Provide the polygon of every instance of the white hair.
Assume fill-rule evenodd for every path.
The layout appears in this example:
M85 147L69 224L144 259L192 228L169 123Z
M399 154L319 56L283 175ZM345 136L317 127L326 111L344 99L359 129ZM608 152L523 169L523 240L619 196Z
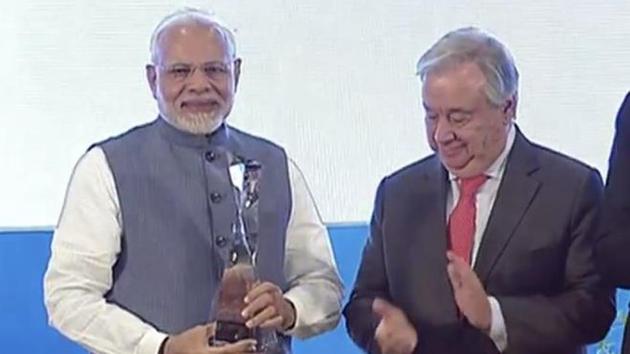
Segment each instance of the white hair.
M441 38L428 50L421 56L416 67L417 73L423 82L430 72L465 63L476 63L486 79L485 93L490 103L499 106L512 97L517 98L518 90L519 74L512 56L506 47L495 37L477 28L471 27L466 27L449 32Z
M228 44L233 58L236 58L236 44L234 35L234 31L229 28L223 21L212 12L194 8L183 8L172 13L163 18L154 29L151 37L150 44L151 62L157 65L158 57L158 45L161 34L170 26L174 24L193 23L204 26L208 26L217 30Z

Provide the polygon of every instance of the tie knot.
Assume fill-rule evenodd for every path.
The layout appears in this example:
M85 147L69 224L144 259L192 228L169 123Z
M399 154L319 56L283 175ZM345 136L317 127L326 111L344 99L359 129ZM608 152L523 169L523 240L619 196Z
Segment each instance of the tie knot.
M469 197L475 195L480 187L484 184L487 179L487 175L478 175L478 176L466 178L460 178L460 195Z

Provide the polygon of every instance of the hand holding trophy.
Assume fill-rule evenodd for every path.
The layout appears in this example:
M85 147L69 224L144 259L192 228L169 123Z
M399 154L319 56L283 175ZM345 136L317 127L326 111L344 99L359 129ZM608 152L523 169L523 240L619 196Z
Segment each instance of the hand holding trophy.
M245 299L249 292L260 283L256 270L256 246L258 227L258 220L259 190L262 168L261 164L253 160L242 161L238 159L230 165L229 173L233 188L236 205L236 213L232 228L228 261L225 265L220 287L215 296L216 328L213 343L217 345L237 342L244 339L256 339L256 352L263 353L283 353L282 347L273 328L266 328L255 326L251 328L247 326L248 318L243 317L243 311L247 306Z

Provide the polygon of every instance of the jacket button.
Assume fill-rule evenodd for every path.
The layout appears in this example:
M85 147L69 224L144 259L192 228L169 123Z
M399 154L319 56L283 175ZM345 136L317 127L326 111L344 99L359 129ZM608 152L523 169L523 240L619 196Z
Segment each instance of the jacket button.
M215 244L219 247L224 247L227 243L227 241L225 237L220 235L218 236L217 236L215 240Z
M213 162L215 160L216 156L216 154L212 151L207 151L205 154L205 159L209 162Z
M211 192L210 198L213 203L220 203L222 201L222 197L220 193L214 192L212 194Z

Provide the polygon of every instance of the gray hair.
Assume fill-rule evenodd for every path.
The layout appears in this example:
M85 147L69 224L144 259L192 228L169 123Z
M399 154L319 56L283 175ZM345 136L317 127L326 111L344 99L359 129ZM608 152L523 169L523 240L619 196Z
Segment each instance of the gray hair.
M519 74L512 56L508 50L501 42L491 35L477 28L469 27L451 31L438 40L429 50L422 55L416 66L417 74L423 82L428 74L433 71L455 66L465 63L476 63L486 79L485 92L490 103L499 106L511 97L517 97L518 91Z
M232 57L236 58L236 44L233 31L218 17L212 12L194 8L183 8L172 13L163 18L154 29L150 42L150 46L151 60L153 64L157 64L158 58L157 50L160 37L165 29L174 24L188 23L192 23L204 26L208 26L217 30L230 47Z

